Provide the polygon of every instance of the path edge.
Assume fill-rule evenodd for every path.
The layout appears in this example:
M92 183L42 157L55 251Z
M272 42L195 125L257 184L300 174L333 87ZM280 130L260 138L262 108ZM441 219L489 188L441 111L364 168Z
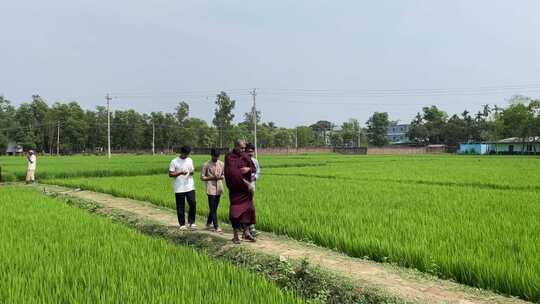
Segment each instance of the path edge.
M198 232L181 232L176 228L167 226L127 211L108 207L98 202L71 196L67 193L45 192L37 188L33 189L55 198L68 205L79 208L96 215L109 218L113 221L127 226L149 236L164 239L176 245L194 248L201 254L206 254L213 259L229 263L260 275L281 289L295 294L309 303L327 303L398 304L415 303L386 293L377 287L362 285L345 276L340 275L311 264L306 260L296 259L286 259L282 257L260 252L241 245L233 245L220 237Z

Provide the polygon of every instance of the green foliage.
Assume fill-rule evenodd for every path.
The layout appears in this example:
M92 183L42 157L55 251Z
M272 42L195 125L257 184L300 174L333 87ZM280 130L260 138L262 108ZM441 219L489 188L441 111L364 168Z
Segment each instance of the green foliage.
M405 303L403 301L391 296L375 287L363 286L359 289L357 284L345 277L322 270L318 267L310 265L307 260L293 261L258 251L254 251L244 247L231 246L228 241L216 235L184 233L178 233L177 229L145 220L127 211L112 210L99 204L89 201L79 199L67 198L66 203L99 215L107 216L115 221L123 223L144 233L151 236L163 238L177 244L203 250L211 256L217 259L231 262L238 267L244 268L263 276L281 289L302 297L308 303L318 303L339 304L354 303L358 304Z
M188 145L194 147L204 147L209 148L215 145L216 140L215 136L215 132L204 120L196 118L188 118L185 123L185 129L183 129L185 136L179 140L185 142L182 144Z
M145 115L132 109L111 112L112 150L137 152L143 150L149 151L154 141L157 153L170 151L183 145L205 148L217 146L231 147L235 137L253 141L252 112L245 113L243 122L234 124L234 110L236 103L227 93L222 92L216 96L212 125L201 119L190 116L189 103L181 101L172 113L154 112ZM14 108L6 98L0 96L0 153L9 141L22 145L25 150L34 149L41 153L56 153L58 147L61 154L84 153L104 153L107 145L107 113L105 107L99 106L94 110L83 110L77 102L62 103L58 102L49 107L44 99L34 94L31 101ZM540 135L540 101L520 96L512 98L507 108L485 105L474 114L468 111L450 117L436 106L424 107L413 120L408 135L412 142L419 144L444 144L454 146L461 142L495 140L507 137L528 137ZM355 118L342 123L340 129L331 121L320 120L309 126L299 126L295 128L280 128L274 122L261 122L261 112L257 111L257 124L258 146L263 148L280 147L300 147L341 146L354 147L367 145L368 140L373 145L379 146L387 144L388 114L375 112L368 122L368 132L362 129ZM58 136L60 143L57 148Z
M298 147L305 147L314 146L315 144L315 134L312 128L304 126L299 126L301 127L297 127L295 131L297 135L298 139Z
M169 162L177 155L158 155L154 156L144 155L114 155L110 160L103 156L84 156L80 155L67 157L63 156L58 157L54 156L42 156L38 155L37 178L40 179L88 177L127 176L157 174L163 173L167 174ZM312 166L318 166L326 164L331 159L338 160L340 156L328 154L322 154L314 155L302 155L294 157L282 156L263 156L259 157L265 162L265 168L281 167ZM13 176L16 176L18 180L25 180L27 162L25 157L21 156L16 157L0 157L0 164L4 175L8 173ZM191 155L195 163L202 167L203 162L208 160L209 156L205 155Z
M433 106L423 108L423 113L419 113L411 123L410 130L408 136L414 142L422 144L432 144L445 143L443 144L454 146L462 142L470 142L493 141L511 137L527 138L540 135L540 101L530 99L523 96L514 96L510 101L510 105L504 109L497 106L483 105L481 110L472 116L469 111L464 111L461 116L453 115L447 120L446 113Z
M10 129L14 126L15 120L15 108L11 104L11 102L0 95L0 151L6 149L9 140L8 136Z
M383 146L388 144L387 133L390 123L388 113L384 112L375 112L369 119L367 122L367 127L369 143L375 146Z
M331 132L334 126L331 122L325 120L321 120L310 126L314 132L315 136L315 145L318 146L327 146L330 142L330 138Z
M511 104L507 109L505 109L501 115L502 124L504 129L503 134L506 137L515 137L526 138L530 135L530 128L532 123L534 119L534 114L529 107L521 103ZM539 134L533 134L536 136Z
M239 124L241 124L245 125L247 129L251 132L253 132L253 111L248 112L244 113L244 121ZM256 115L256 119L257 127L261 122L261 120L262 116L261 111L257 110L255 114Z
M172 245L163 240L150 238L121 225L117 225L105 218L94 217L82 210L62 204L33 190L4 186L0 191L2 202L0 208L0 275L3 279L0 291L0 299L7 303L39 302L44 303L201 303L298 303L302 302L289 294L284 293L263 279L229 264L213 261L191 249Z
M232 129L232 125L234 117L233 111L235 106L235 100L232 100L225 92L221 92L217 97L215 103L217 107L215 110L215 116L213 120L214 125L218 130L219 143L219 147L225 147L230 145L234 139L227 132Z
M435 105L428 107L424 107L421 115L419 112L411 124L409 132L409 138L415 142L425 144L437 144L444 143L444 139L443 135L445 131L445 126L447 118L447 114L443 111L439 110ZM452 118L455 120L457 115ZM452 130L448 129L447 132Z
M189 104L183 101L179 103L179 104L176 108L176 118L180 126L182 127L185 121L189 116Z
M275 133L274 138L274 146L277 147L291 147L293 144L293 137L291 133L288 129L283 128L279 128Z
M357 147L361 146L362 129L358 120L354 119L349 119L349 121L343 123L341 127L341 134L342 140L344 145L348 146Z
M100 150L107 146L107 113L106 108L102 106L98 106L95 111L86 110L84 121L85 120L87 132L86 137L87 140L85 146L89 150L86 152L94 152Z
M126 111L115 111L112 119L111 136L112 147L119 150L126 149L136 149L141 146L148 147L149 142L143 142L146 123L142 115L133 110L128 110Z
M82 108L75 102L71 102L67 104L63 103L55 103L50 110L48 115L50 119L49 127L55 136L57 133L57 124L60 123L60 131L61 141L60 150L64 153L75 153L84 151L88 140L89 131L85 120L86 118L86 114ZM49 147L56 146L56 138L52 138ZM46 152L47 149L41 150Z

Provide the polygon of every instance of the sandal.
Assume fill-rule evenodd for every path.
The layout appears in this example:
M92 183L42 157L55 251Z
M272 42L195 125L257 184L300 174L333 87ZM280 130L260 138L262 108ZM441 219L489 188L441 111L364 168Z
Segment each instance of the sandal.
M239 238L233 238L232 241L234 244L240 244L241 242Z
M249 232L244 232L243 236L241 237L245 240L249 242L256 242L256 238L252 236Z

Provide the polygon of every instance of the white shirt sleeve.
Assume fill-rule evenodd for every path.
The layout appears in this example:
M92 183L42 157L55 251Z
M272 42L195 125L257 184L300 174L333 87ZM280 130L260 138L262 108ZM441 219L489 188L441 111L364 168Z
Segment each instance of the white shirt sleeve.
M255 172L254 177L257 179L255 180L259 180L260 172L260 168L259 163L257 159L253 159L255 167L256 167L256 174Z
M176 171L175 162L173 159L170 163L169 170L170 172L174 172Z
M189 162L188 169L190 173L194 172L194 166L193 161L190 157L189 159Z

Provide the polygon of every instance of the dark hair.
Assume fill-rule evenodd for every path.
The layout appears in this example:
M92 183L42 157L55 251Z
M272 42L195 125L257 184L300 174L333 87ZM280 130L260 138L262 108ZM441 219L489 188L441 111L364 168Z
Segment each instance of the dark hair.
M255 148L253 144L251 143L247 143L246 146L246 151L249 150L255 150Z
M187 146L182 146L180 150L181 153L184 154L189 154L191 151L191 147Z
M210 152L211 157L212 156L219 157L220 155L220 150L216 148L212 148Z

